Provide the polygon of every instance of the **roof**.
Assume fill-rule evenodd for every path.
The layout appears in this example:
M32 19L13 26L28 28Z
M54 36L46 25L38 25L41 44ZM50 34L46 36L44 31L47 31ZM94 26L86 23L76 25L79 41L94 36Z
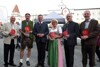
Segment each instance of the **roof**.
M57 13L56 12L52 12L46 16L45 15L43 21L47 23L50 23L52 19L57 19L59 24L64 24L65 23L65 19ZM35 22L38 22L38 19L36 19Z
M15 5L15 6L12 12L14 13L15 12L20 13L19 10L18 5Z
M72 10L95 10L99 9L100 11L100 8L83 8L81 9L69 9Z
M51 13L44 17L44 19L59 19L63 18L63 17L59 15L55 12L51 12Z

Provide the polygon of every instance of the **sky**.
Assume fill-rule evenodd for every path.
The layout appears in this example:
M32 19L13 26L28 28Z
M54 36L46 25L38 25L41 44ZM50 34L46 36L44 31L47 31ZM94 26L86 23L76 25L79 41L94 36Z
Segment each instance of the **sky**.
M59 9L61 8L58 6L61 2L62 1L63 1L63 2L67 7L67 8L71 9L76 8L74 9L81 8L99 8L100 6L100 0L4 0L0 0L0 4L1 8L2 6L6 8L8 15L11 15L13 9L16 3L18 5L20 12L21 15L23 15L27 12L31 13L32 14L39 14L39 13L43 14L48 12L48 10L52 10Z

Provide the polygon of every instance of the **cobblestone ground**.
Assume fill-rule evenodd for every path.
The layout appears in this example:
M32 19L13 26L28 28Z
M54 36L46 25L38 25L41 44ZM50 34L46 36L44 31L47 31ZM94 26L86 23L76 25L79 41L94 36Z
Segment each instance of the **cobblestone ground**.
M79 45L78 44L75 48L74 62L74 67L82 67L81 60L82 56L81 55L81 46ZM35 67L35 66L37 63L37 49L35 43L34 44L34 48L33 46L32 53L30 58L31 66L29 67ZM3 40L0 40L0 67L4 67L4 66L3 63L4 65L3 58ZM15 56L14 60L15 64L17 64L18 66L19 62L19 51L17 50L15 50ZM24 60L23 63L23 67L27 67L26 64L26 60L25 62L26 58L26 52L28 51L25 50ZM97 62L97 58L98 60L97 55L95 60L96 62L96 66L94 67L100 67L100 62ZM65 59L64 50L63 51L63 57L64 67L66 67L65 63ZM49 67L47 64L47 54L46 52L45 66L48 67ZM87 67L89 67L88 64ZM11 67L10 65L9 67ZM63 46L62 47L63 49Z

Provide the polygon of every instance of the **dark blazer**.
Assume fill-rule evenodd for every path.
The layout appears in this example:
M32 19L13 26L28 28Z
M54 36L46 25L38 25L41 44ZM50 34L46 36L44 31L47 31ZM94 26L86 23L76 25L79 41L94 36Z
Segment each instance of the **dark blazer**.
M36 38L36 42L46 42L47 38L47 36L49 33L49 31L47 23L43 22L41 25L38 21L37 23L35 23L33 30L33 34L34 34ZM46 35L43 37L38 37L37 35L38 33L42 33Z
M68 30L69 36L66 41L65 39L63 40L68 42L66 43L69 45L77 45L77 38L79 34L79 27L78 23L76 23L72 21L70 21L70 22L65 24L62 29L63 29L63 33L67 28Z
M89 32L88 39L84 40L81 40L82 45L83 44L92 45L96 45L97 37L100 31L100 26L99 28L98 21L97 20L91 19L89 25L88 30ZM85 21L83 21L80 25L80 36L82 36L82 32L85 28Z

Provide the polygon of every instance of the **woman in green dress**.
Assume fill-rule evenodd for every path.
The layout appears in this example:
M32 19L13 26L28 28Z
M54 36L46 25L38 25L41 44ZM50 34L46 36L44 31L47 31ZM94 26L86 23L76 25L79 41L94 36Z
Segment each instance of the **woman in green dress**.
M48 35L49 40L48 51L48 61L49 67L63 67L63 63L62 60L63 62L62 57L62 48L60 39L62 36L62 31L61 27L59 27L57 26L58 22L56 19L53 19L51 22L52 26L49 31L49 37Z

